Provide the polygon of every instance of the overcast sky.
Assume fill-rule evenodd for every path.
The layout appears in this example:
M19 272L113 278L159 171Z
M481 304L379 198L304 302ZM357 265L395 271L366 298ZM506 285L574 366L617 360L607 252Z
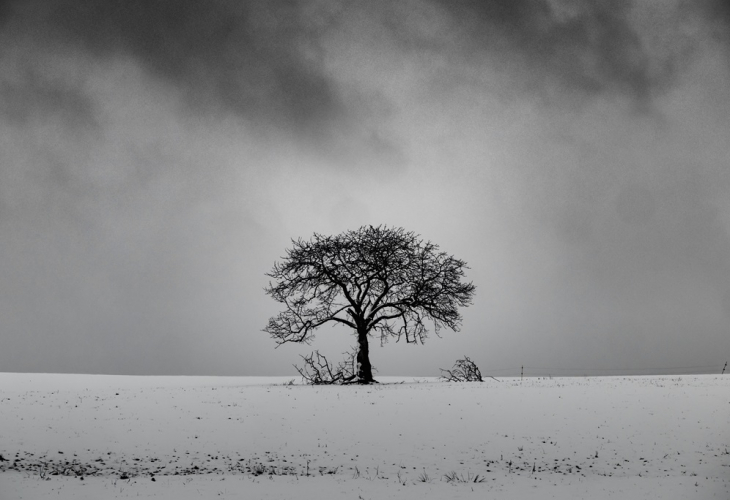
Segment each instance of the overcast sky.
M365 224L403 226L469 263L468 277L478 287L473 306L463 310L463 330L430 336L423 346L396 344L371 347L371 360L381 375L436 375L466 353L488 374L523 365L555 374L590 368L592 374L674 367L720 367L730 356L730 8L725 0L649 1L348 1L18 0L0 4L0 371L205 375L293 375L298 356L315 348L335 359L355 340L345 329L324 327L312 346L277 345L261 330L280 307L263 292L269 270L294 238L336 233Z

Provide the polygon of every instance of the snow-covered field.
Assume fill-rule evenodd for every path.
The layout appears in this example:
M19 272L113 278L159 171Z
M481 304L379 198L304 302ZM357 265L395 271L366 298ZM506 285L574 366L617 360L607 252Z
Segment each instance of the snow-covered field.
M706 498L730 499L730 376L692 376L519 379L454 384L428 379L382 377L380 386L285 386L289 378L145 377L26 374L0 374L0 499L213 498L244 499L442 499L649 498L653 499Z

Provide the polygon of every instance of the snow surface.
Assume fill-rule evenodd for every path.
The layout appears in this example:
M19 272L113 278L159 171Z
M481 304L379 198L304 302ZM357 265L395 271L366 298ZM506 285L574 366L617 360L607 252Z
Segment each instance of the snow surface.
M151 377L33 374L0 374L0 499L90 499L125 498L186 499L210 498L383 499L419 499L672 498L730 498L730 376L700 375L630 377L490 379L483 383L445 383L432 378L382 377L376 386L321 386L285 385L291 378Z

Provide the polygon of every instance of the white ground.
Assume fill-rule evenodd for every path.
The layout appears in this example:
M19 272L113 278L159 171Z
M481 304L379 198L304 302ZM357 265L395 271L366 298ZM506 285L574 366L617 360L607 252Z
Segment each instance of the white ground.
M475 498L484 499L609 498L633 499L730 498L730 376L693 376L520 379L452 384L429 379L383 378L380 386L317 387L284 384L286 378L142 377L24 374L0 374L0 499L213 498L244 499L420 499ZM448 481L454 472L460 480Z

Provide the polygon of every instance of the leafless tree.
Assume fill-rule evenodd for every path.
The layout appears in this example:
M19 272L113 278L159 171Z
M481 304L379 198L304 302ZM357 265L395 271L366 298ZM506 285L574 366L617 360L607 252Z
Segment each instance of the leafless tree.
M326 323L346 325L355 333L357 341L355 380L360 383L374 383L369 356L368 338L378 334L382 345L390 338L403 339L409 343L423 343L427 334L426 321L432 322L437 335L443 326L458 332L462 319L457 308L471 305L475 289L473 283L462 283L466 263L440 251L437 245L421 240L419 236L402 228L363 226L357 230L349 231L333 236L325 236L315 233L310 241L292 240L293 246L267 275L275 280L264 291L286 308L270 320L264 329L279 345L289 342L312 342L315 330Z
M451 370L443 369L439 369L443 372L441 377L447 381L463 382L466 381L476 381L483 382L481 372L476 364L465 355L463 359L457 360L454 366Z

